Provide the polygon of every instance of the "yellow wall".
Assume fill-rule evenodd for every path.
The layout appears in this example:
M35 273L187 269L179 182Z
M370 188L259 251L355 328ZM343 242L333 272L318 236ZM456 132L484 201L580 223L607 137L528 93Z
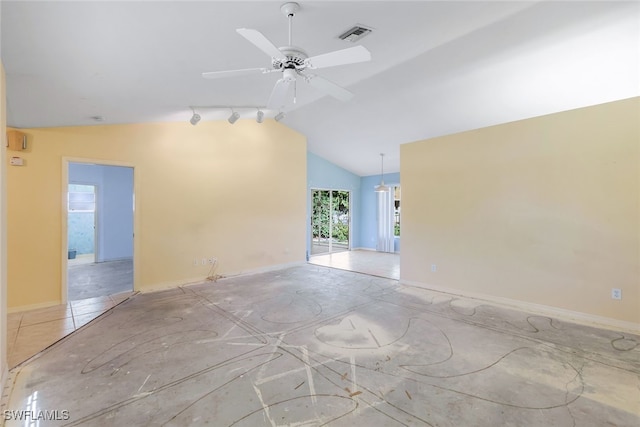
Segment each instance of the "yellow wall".
M219 264L216 274L235 274L265 267L305 261L306 137L270 120L258 125L255 121L241 120L234 125L225 122L202 122L196 126L185 123L164 123L36 129L22 129L28 136L28 150L22 154L26 166L8 168L8 303L10 308L59 303L62 299L62 275L66 234L63 222L65 196L63 159L93 159L134 167L135 207L134 269L136 290L157 289L205 279L211 266L194 265L194 259L217 257Z
M521 301L640 324L640 177L640 98L625 100L407 144L401 146L402 222L401 279L406 282L454 290L464 293ZM611 291L613 287L622 289L623 300L611 300ZM438 271L430 272L434 263Z

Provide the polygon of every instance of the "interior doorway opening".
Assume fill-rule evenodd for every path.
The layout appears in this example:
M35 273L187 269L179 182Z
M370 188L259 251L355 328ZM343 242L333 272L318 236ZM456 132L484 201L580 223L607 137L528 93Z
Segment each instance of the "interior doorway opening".
M346 190L335 190L311 189L311 255L319 255L351 250L351 226L350 203L351 193Z
M66 220L67 224L66 295L68 302L108 296L133 291L133 247L134 213L133 168L129 167L100 164L68 162Z

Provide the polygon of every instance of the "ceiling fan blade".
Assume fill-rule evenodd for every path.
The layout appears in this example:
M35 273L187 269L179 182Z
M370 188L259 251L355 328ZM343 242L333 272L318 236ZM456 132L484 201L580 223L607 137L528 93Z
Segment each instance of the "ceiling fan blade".
M359 45L354 47L331 52L311 57L305 60L308 67L313 69L330 67L335 66L354 63L370 61L371 59L371 53L363 46Z
M220 71L206 72L202 73L202 77L208 79L213 79L244 75L253 74L260 72L265 74L271 70L264 68L251 68L247 69L230 70Z
M237 32L261 50L271 57L283 60L285 60L286 56L268 39L264 35L258 31L253 29L240 28L236 30Z
M267 104L267 109L277 110L281 110L284 105L286 101L291 88L294 81L287 79L283 78L278 80L275 85L273 89Z
M322 77L315 75L307 75L307 80L310 85L341 101L346 102L352 99L354 95L353 93L334 83Z

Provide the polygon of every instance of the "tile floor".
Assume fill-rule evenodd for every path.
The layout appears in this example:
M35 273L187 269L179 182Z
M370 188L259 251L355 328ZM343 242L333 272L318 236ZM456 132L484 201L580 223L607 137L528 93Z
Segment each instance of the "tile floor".
M352 251L340 252L324 255L315 255L310 257L309 262L312 264L345 270L358 272L380 277L384 277L399 280L400 276L400 254L361 250L354 250Z
M155 293L137 294L9 373L12 387L4 411L58 411L59 421L41 421L38 425L269 426L356 426L640 426L640 336L624 332L604 330L400 284L394 280L309 264L282 270L233 278ZM12 419L5 422L9 426L24 424Z
M7 350L9 367L14 367L28 359L62 338L86 324L128 298L133 292L126 292L104 297L99 297L70 302L67 304L27 311L11 313L7 315Z

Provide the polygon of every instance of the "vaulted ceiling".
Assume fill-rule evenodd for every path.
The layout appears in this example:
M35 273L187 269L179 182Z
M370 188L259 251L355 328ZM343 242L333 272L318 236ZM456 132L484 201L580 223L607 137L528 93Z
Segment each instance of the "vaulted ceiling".
M379 153L386 153L385 172L399 171L399 145L408 142L640 95L640 2L604 2L366 1L299 1L301 8L293 20L293 42L311 56L355 45L337 36L358 23L374 30L358 42L372 53L372 61L323 69L315 72L356 94L348 103L333 99L303 82L297 85L295 104L289 103L282 123L307 135L309 150L361 176L379 173ZM234 31L238 28L256 28L278 46L287 45L287 18L280 12L281 1L133 1L6 1L0 3L2 60L6 71L8 125L16 127L47 127L97 124L92 116L103 116L102 124L190 120L193 106L265 106L279 73L247 75L215 80L202 79L201 72L270 66L270 58ZM231 110L201 109L203 120L225 120ZM238 109L243 119L255 120L256 109ZM266 111L267 117L273 117L278 111Z

